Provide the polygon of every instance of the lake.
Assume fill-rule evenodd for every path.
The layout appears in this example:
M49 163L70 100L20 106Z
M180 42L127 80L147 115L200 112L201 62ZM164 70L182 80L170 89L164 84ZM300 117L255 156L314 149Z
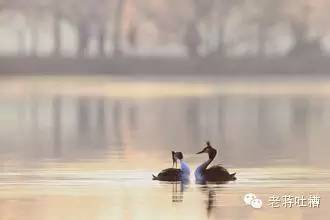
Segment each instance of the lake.
M1 77L0 89L0 220L54 220L125 219L129 220L168 219L264 219L327 219L330 214L330 147L330 80L293 79L289 80L279 78L266 80L261 78L226 79L210 78L201 80L197 78L163 79L154 78L130 79L123 77L95 76L72 76L59 76ZM182 151L192 171L207 159L207 155L196 155L204 146L207 140L219 151L213 164L220 163L230 171L237 173L237 181L224 184L195 185L193 173L189 184L152 181L152 174L156 174L161 170L172 166L171 150ZM255 209L243 202L245 193L253 193L264 202L262 209ZM272 206L273 196L279 197L278 208ZM288 196L294 200L290 208L285 200ZM295 198L306 198L304 207ZM320 198L318 206L312 198Z

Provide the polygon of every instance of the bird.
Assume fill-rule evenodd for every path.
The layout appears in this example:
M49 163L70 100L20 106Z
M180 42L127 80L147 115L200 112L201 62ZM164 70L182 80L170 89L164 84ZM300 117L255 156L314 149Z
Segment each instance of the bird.
M212 147L209 141L207 141L206 144L207 146L201 151L196 154L207 153L209 157L210 158L198 167L196 168L195 172L195 176L196 182L200 183L211 182L219 182L234 181L236 180L235 173L230 174L227 169L226 169L220 165L215 165L208 168L208 167L212 161L213 161L217 154L217 150Z
M190 169L188 165L183 161L183 156L182 152L176 152L172 151L172 153L173 167L162 170L157 176L153 175L153 180L166 181L182 181L186 182L189 181L190 175ZM178 163L177 162L178 159L180 162L180 169L176 168L174 168L174 164Z
M177 167L177 160L175 156L177 156L175 154L177 153L175 151L171 151L172 155L172 168L174 168L174 164L176 169Z

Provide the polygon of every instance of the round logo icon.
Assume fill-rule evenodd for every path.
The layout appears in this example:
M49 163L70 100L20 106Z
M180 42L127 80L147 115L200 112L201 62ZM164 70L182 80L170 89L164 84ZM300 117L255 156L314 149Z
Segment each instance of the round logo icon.
M262 206L262 200L257 198L255 200L254 198L251 202L251 206L256 209L260 209Z
M251 193L247 193L249 194L245 194L244 199L244 201L246 205L251 205L252 200L256 199L257 198L255 194Z
M260 209L261 208L263 203L262 204L262 200L257 198L257 196L253 193L248 193L246 194L245 194L243 199L246 205L250 205L252 207L256 209Z

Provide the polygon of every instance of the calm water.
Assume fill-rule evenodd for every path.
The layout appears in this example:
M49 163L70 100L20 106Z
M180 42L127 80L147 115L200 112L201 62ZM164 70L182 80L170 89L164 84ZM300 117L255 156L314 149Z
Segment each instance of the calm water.
M330 214L330 149L330 81L317 82L305 81L296 82L232 81L212 80L201 82L192 79L188 82L171 80L160 81L113 79L105 77L30 77L26 78L2 78L0 85L0 219L46 220L51 219L71 220L110 219L144 220L153 219L267 219L327 219ZM184 151L185 159L193 170L201 163L207 159L206 155L195 155L208 139L219 150L215 163L221 163L232 172L237 172L238 181L222 185L195 185L193 174L189 185L151 181L151 175L156 174L162 169L172 166L170 150ZM321 197L320 208L299 207L285 208L271 208L268 199L273 195L282 196L286 195L303 196L317 195ZM253 192L265 202L263 208L258 210L245 205L242 198L247 192Z

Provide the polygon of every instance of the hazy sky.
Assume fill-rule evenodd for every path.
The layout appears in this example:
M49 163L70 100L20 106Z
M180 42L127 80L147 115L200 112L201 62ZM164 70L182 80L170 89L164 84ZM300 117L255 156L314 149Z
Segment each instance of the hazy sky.
M19 47L29 51L31 47L31 32L33 29L37 30L38 36L38 53L43 54L49 53L52 49L52 41L51 31L52 25L51 18L27 20L21 15L12 11L3 11L0 15L0 40L1 44L0 51L1 54L16 53ZM162 51L165 52L180 53L183 49L178 42L169 43L159 42L159 38L163 35L153 23L140 16L136 8L132 5L128 5L126 11L124 23L124 30L128 27L132 21L137 20L139 27L139 41L140 51L157 53ZM231 14L226 27L226 39L232 54L249 53L253 53L257 50L256 43L256 26L250 25L251 26L241 25L244 20L244 15L239 8ZM330 17L327 9L330 4L327 0L309 0L309 4L312 9L309 19L310 27L310 35L315 36L322 35L321 42L325 49L330 49L330 40L329 27ZM289 49L294 42L288 24L279 23L271 29L267 42L266 49L273 53L282 53ZM77 41L75 31L68 23L62 22L62 28L63 48L65 54L73 54L75 50ZM301 14L303 0L297 0L288 3L288 10L293 14ZM216 31L201 27L206 32L202 34L206 43L211 47L216 38ZM111 40L109 36L107 44L111 49ZM90 48L93 54L93 41ZM244 31L244 36L238 33Z

